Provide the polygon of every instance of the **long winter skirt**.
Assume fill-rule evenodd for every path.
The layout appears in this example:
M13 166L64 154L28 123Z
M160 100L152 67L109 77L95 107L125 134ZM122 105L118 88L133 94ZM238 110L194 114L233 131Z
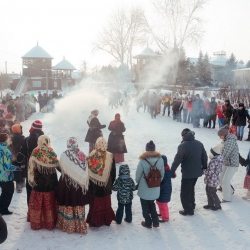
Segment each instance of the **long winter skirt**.
M244 188L250 190L250 175L246 175L244 181Z
M37 192L33 190L32 190L29 203L28 214L27 221L30 222L31 229L36 230L42 229L44 228L49 230L53 230L54 229L56 225L57 215L57 206L54 191L48 192Z
M114 157L116 163L124 162L124 153L112 153Z
M87 227L85 219L85 207L83 206L69 207L71 206L59 206L58 217L56 227L68 233L79 232L77 233L86 234L87 232Z
M89 212L87 218L87 223L88 223L90 227L99 227L105 225L109 226L114 219L115 222L116 218L115 214L111 206L111 195L107 195L109 196L99 197L95 197L93 201L90 205Z

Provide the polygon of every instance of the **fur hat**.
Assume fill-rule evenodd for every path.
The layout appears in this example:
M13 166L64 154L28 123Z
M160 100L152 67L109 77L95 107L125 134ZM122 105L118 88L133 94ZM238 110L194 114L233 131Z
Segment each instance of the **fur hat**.
M22 126L20 124L16 124L12 126L12 132L16 134L22 134Z
M147 143L146 146L146 151L155 151L155 145L153 141L151 141Z
M30 129L29 132L32 132L34 130L42 130L42 122L39 120L35 120L32 124Z
M218 132L218 136L224 136L228 135L229 131L228 133L229 129L229 125L224 125L226 126L221 127Z

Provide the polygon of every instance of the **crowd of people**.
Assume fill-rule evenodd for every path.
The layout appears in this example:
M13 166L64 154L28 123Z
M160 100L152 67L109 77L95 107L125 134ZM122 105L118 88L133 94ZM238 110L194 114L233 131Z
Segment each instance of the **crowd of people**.
M51 144L50 138L43 133L43 125L41 121L37 120L33 122L29 131L29 136L25 138L22 134L22 127L18 122L10 127L4 117L0 118L0 186L2 191L0 198L0 214L5 215L10 215L9 207L14 191L14 180L16 184L16 189L19 194L26 185L27 203L28 207L27 220L30 224L31 229L36 230L44 228L51 230L56 227L68 233L77 232L87 234L87 224L91 227L109 226L114 220L118 224L122 223L125 208L125 222L132 223L132 207L133 193L136 189L140 199L143 217L142 226L149 229L169 220L169 211L168 204L171 199L172 188L171 179L176 177L176 171L180 164L182 175L180 197L183 209L179 213L184 216L190 216L194 215L196 205L195 200L195 186L198 178L204 174L204 181L206 185L207 204L203 208L215 211L222 209L221 203L230 202L234 193L231 181L240 164L247 167L247 171L244 181L244 187L248 192L242 199L250 200L250 152L245 160L240 154L237 141L243 138L242 129L250 118L243 104L233 108L228 100L224 104L216 102L215 98L203 102L197 94L195 98L176 99L166 95L160 103L163 104L163 116L167 110L169 116L171 104L172 106L174 120L193 123L198 128L202 113L207 112L207 117L203 116L204 122L204 127L215 127L216 115L219 107L221 117L218 135L222 141L212 148L209 154L210 162L202 143L195 138L195 133L186 127L181 133L182 139L171 167L168 163L167 156L158 152L153 141L149 141L145 147L145 151L140 156L135 175L135 181L131 178L129 166L124 163L127 149L123 134L126 130L125 125L121 120L121 116L118 112L108 126L110 132L107 142L101 131L107 126L101 124L98 118L99 111L95 109L91 113L87 121L89 128L84 141L89 142L89 152L86 156L78 146L77 138L71 136L65 143L66 148L59 159ZM112 191L117 191L118 208L115 214L112 208L111 197ZM144 108L149 111L153 119L159 112L159 107L152 108L148 102ZM151 103L159 103L158 97L154 92ZM0 216L0 230L6 226L2 217ZM217 190L221 190L223 197L222 202L218 197ZM118 177L116 177L116 163L120 163ZM89 205L89 212L85 219L85 205ZM236 126L237 137L234 133L232 126ZM177 102L179 108L174 112ZM193 112L197 112L200 116L195 116ZM61 173L59 180L57 172ZM159 209L157 213L156 203Z

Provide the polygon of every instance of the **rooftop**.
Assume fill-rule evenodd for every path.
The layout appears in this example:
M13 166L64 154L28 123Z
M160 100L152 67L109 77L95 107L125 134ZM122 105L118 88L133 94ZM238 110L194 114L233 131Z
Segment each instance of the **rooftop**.
M134 59L147 58L157 57L161 56L159 55L152 50L152 49L147 47L146 49L145 49L139 54L133 57Z
M53 59L44 49L37 44L35 47L34 47L23 56L22 58L38 58L49 59Z
M76 70L76 68L68 61L64 58L63 59L63 60L51 68L54 70Z

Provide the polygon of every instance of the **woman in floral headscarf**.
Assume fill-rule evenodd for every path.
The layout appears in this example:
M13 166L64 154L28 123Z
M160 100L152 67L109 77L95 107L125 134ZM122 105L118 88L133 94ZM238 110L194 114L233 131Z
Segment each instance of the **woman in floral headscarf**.
M70 137L67 142L67 150L63 152L60 158L60 166L62 174L60 178L57 190L57 198L59 207L57 223L57 227L64 231L68 233L77 232L84 234L88 233L87 232L87 227L85 219L85 205L90 203L91 196L87 192L89 182L88 175L88 169L85 155L78 147L78 143L76 137Z
M111 153L107 151L107 143L104 137L99 137L96 142L95 146L95 150L91 152L87 159L88 160L89 174L89 179L90 183L89 188L90 193L94 196L93 202L91 202L89 212L87 218L87 223L92 227L99 227L104 225L109 226L112 221L116 219L114 212L111 206L111 189L116 177L116 170L114 157Z
M44 228L51 230L55 228L57 216L57 209L55 195L54 191L58 183L57 175L56 170L59 166L59 162L56 154L53 150L50 145L50 138L45 135L41 135L38 139L38 145L33 151L29 160L28 175L28 180L29 184L32 188L29 204L28 215L27 221L30 222L31 229L38 230Z

